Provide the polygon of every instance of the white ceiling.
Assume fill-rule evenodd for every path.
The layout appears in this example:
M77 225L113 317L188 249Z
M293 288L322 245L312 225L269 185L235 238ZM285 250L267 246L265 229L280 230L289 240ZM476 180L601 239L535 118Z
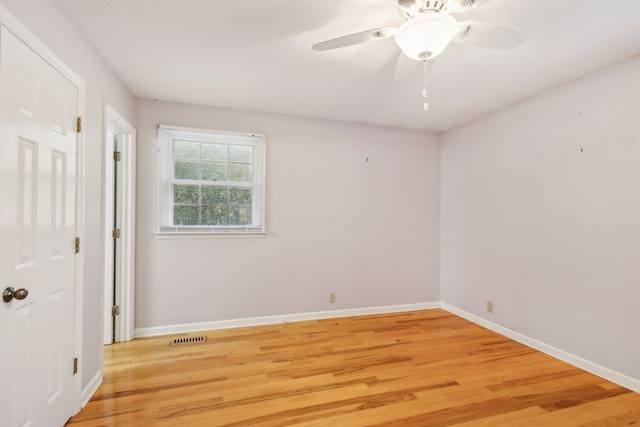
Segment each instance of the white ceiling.
M392 38L325 52L312 51L312 44L349 33L378 27L399 25L402 20L392 0L59 0L83 28L89 40L94 44L133 93L140 97L173 101L439 131L443 131L631 57L640 54L640 0L493 0L466 14L472 18L509 27L528 35L528 40L514 51L497 51L451 44L443 54L430 62L429 93L430 112L422 110L422 65L401 56Z

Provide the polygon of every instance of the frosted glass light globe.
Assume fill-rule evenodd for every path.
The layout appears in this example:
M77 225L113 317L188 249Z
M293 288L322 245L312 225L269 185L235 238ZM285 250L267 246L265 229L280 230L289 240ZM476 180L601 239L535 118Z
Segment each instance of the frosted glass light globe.
M425 60L436 57L446 48L449 43L458 32L458 25L455 19L446 14L437 13L419 16L404 23L398 30L395 36L396 43L405 54L410 58L416 60Z

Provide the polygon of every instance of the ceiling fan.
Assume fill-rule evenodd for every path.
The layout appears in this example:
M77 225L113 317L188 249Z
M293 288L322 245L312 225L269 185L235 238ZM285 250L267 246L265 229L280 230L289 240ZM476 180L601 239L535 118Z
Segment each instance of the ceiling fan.
M425 65L425 87L423 91L424 107L428 111L426 99L426 84L427 62L442 53L451 42L468 44L479 47L508 50L515 48L524 42L526 36L509 28L477 21L459 21L450 15L466 12L481 6L491 0L390 0L395 3L404 21L399 27L376 28L339 37L315 44L311 47L318 52L394 37L397 45L406 56L417 61L423 61Z

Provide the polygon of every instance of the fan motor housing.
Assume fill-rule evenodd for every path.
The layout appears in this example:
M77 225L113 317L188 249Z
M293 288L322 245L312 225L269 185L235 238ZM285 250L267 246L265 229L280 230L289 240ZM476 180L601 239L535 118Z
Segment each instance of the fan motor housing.
M395 0L401 14L405 20L410 20L421 14L460 12L467 9L473 5L474 0Z
M437 13L446 12L448 7L448 0L397 0L397 4L403 17L408 20L414 18L417 14L432 13Z

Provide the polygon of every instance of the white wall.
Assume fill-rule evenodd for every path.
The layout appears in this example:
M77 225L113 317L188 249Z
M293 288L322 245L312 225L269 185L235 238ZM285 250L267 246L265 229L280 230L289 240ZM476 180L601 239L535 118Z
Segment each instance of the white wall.
M138 106L138 170L136 316L136 328L326 310L439 301L439 141L437 136L426 133L288 116L140 100ZM182 126L265 133L267 137L267 238L231 239L159 239L153 235L156 206L156 153L157 127L159 123ZM330 291L337 294L336 304L327 303Z
M83 388L102 369L101 360L102 343L101 339L102 323L101 235L102 201L102 151L103 103L106 101L131 123L135 123L135 100L118 79L92 45L86 42L84 35L77 25L54 0L0 0L1 4L44 43L71 68L86 81L86 107L84 121L86 156L86 183L85 200L86 204L85 239L82 245L85 259L84 274L84 308L83 353L80 357Z
M640 380L640 340L638 336L640 292L640 57L628 61L447 133L442 138L442 291L443 301L564 350ZM484 311L487 300L495 302L494 315Z

